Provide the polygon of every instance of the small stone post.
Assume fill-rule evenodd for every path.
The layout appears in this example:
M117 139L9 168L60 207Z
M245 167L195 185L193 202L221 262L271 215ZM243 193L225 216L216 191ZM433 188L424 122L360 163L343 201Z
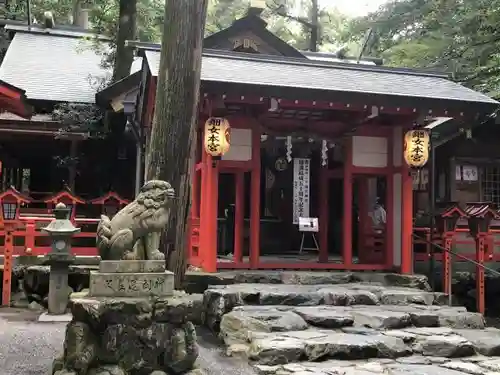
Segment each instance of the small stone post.
M48 301L48 313L54 315L61 315L66 313L69 296L68 276L69 270L69 265L73 262L75 258L71 251L71 239L74 234L80 232L80 228L75 228L69 219L70 211L63 203L58 203L54 209L55 219L46 227L41 230L47 232L51 239L52 250L46 257L50 266L49 292Z

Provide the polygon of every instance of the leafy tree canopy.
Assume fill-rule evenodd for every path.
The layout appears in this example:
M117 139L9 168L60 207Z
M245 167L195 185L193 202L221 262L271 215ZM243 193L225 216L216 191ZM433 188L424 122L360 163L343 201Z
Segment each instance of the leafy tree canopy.
M500 0L393 0L383 6L376 12L352 22L348 34L352 40L360 40L368 29L373 29L373 36L366 52L384 58L387 65L427 68L451 72L454 78L468 86L496 98L500 98Z
M307 49L308 33L296 19L307 19L310 12L312 0L268 0L266 9L263 16L269 24L270 30L299 49ZM164 0L137 0L137 16L138 39L142 41L157 42L161 41L161 33L164 16ZM209 35L228 27L237 19L243 16L247 10L250 0L210 0L207 16L206 34ZM119 9L119 0L101 0L81 1L82 6L90 9L89 18L91 25L97 32L115 38L117 29ZM342 32L347 26L349 20L332 7L319 7L319 21L320 35L319 46L321 50L333 50L339 46L337 42ZM72 20L72 14L76 0L31 0L31 10L33 16L38 22L42 22L44 12L49 10L53 13L56 24L70 24ZM4 17L9 19L26 20L27 11L25 0L11 0ZM287 17L279 14L275 11L281 6L291 17Z

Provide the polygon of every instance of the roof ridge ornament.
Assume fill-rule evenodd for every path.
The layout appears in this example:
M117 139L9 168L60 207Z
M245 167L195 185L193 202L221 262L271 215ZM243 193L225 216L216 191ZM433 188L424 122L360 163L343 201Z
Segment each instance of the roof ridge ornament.
M266 7L266 1L264 0L250 0L249 8L247 14L251 16L260 16L265 9Z
M51 11L45 11L43 16L44 18L44 25L46 29L51 29L55 27L55 22L53 14Z

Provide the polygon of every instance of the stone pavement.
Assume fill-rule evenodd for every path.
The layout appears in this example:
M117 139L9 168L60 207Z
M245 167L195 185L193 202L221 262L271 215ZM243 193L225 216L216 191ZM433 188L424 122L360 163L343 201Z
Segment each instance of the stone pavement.
M65 334L66 323L40 323L36 322L38 314L31 311L14 309L0 309L0 375L50 375L53 359L57 357L61 352ZM249 365L237 359L226 357L217 344L202 329L199 338L199 351L198 366L208 375L254 375L257 373Z
M380 283L346 283L334 285L237 284L211 287L204 294L205 324L214 331L218 331L225 344L227 355L246 358L261 374L330 375L372 375L376 374L399 375L500 375L500 329L486 328L484 318L478 313L468 312L465 308L444 306L446 296L421 289L387 286Z

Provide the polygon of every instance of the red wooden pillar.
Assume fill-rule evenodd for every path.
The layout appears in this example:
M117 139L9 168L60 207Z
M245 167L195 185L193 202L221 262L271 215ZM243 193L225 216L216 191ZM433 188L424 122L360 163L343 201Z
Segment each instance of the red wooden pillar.
M395 130L391 129L387 137L388 141L388 161L389 171L386 177L386 197L385 202L386 216L385 239L385 261L387 269L392 269L394 264L394 176L395 168L394 157L395 142L401 142L401 140L397 139L394 135Z
M394 174L391 168L391 172L387 175L386 192L386 217L385 240L385 261L387 269L392 269L394 264Z
M353 179L353 175L352 171L353 167L352 162L353 158L352 151L352 144L353 140L350 136L346 141L344 166L343 173L343 240L343 262L346 268L352 267L352 223L353 217L352 213L353 188L352 190Z
M413 198L412 179L409 168L406 163L403 163L402 168L402 172L401 213L402 222L401 225L402 230L401 259L401 273L405 274L409 274L413 273L413 252L412 245L413 223Z
M193 225L193 221L195 218L199 218L199 210L198 203L199 205L198 192L199 185L198 176L198 171L196 167L197 162L197 158L195 158L195 162L193 163L192 167L191 196L191 202L190 211L186 233L187 237L186 239L188 258L188 263L192 260L195 254L193 252L193 232L194 228ZM197 150L199 147L197 144Z
M359 183L358 188L358 214L359 218L358 225L358 255L361 257L360 251L365 251L366 239L366 235L369 228L369 205L370 203L368 198L369 192L368 179L366 176L362 176L357 179Z
M254 123L252 127L252 162L251 181L250 204L251 207L250 212L250 267L253 269L258 268L260 249L260 197L261 173L260 165L261 167L260 152L260 135L261 137L260 126L258 123Z
M203 266L201 267L207 272L216 272L217 268L217 214L218 192L218 169L216 165L214 167L212 157L204 152L202 158L202 184L201 199L200 232L200 254Z
M200 171L201 175L200 192L200 214L199 255L201 264L204 271L208 271L207 268L207 254L206 245L208 229L207 216L207 200L209 197L207 189L208 188L207 181L207 155L204 151L202 154L201 168Z
M200 171L196 170L196 166L195 165L193 172L192 176L193 176L192 180L191 195L191 216L194 217L199 217L200 211L199 193L200 185L200 177L199 173L201 173Z
M218 165L213 163L213 159L209 154L207 160L208 158L209 165L207 169L209 170L208 175L209 194L208 197L209 207L208 211L209 223L208 250L209 258L210 272L216 272L217 254L217 243L218 221L217 222L218 215L218 179L219 175L218 170Z
M2 306L9 307L11 303L11 296L12 274L12 270L13 266L12 264L14 249L13 238L13 234L15 226L11 224L7 223L4 226L5 233L4 244L4 259L2 299Z
M477 311L482 314L486 313L485 312L485 272L483 267L485 260L486 241L487 233L479 233L476 238L476 259L475 259L477 263L476 268L476 299Z
M243 247L244 225L244 183L244 172L239 170L236 174L236 181L235 208L235 229L234 236L234 262L242 262L243 254Z
M451 291L450 278L450 271L451 259L449 251L453 250L452 249L453 236L453 232L444 231L443 236L443 247L447 250L442 252L442 265L443 273L442 278L443 292L448 295Z
M319 222L319 244L320 248L319 253L319 262L323 263L327 263L329 258L328 253L328 223L329 219L328 210L328 186L329 182L328 175L328 170L325 168L320 168L319 185L319 198L318 202Z

